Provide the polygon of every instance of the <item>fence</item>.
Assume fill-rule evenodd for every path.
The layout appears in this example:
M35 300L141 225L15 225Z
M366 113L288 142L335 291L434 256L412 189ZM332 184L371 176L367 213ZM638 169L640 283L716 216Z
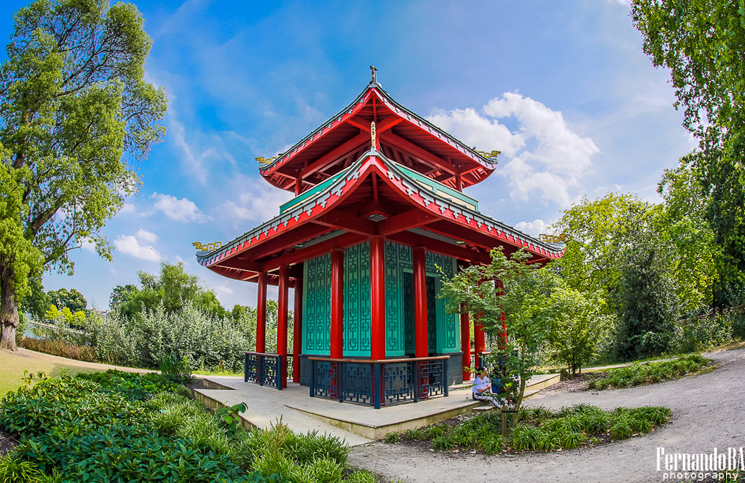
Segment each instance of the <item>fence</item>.
M448 384L449 356L438 356L434 357L376 360L337 359L310 357L311 364L310 397L318 396L337 400L372 405L377 409L386 404L413 402L438 396L448 396Z

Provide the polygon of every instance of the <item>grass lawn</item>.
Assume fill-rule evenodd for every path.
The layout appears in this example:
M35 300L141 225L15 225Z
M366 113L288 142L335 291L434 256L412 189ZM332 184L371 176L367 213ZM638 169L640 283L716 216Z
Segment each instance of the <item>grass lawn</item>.
M77 361L70 361L70 364L55 361L45 357L38 357L38 354L29 351L21 350L13 352L6 350L0 350L0 399L4 398L7 392L15 390L22 385L22 379L24 375L24 370L35 374L41 371L50 376L59 376L65 371L69 374L76 374L80 372L98 372L97 369L81 366L76 364Z

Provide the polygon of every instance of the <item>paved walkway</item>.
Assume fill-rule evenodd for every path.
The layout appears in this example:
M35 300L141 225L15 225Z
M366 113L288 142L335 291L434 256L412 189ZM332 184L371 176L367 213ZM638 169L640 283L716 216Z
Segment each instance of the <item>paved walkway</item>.
M401 478L405 482L441 482L466 476L471 481L515 482L527 481L536 482L663 482L663 474L657 471L657 450L662 447L666 453L711 454L716 446L720 453L730 447L738 449L745 447L745 349L706 354L721 366L709 373L659 384L626 389L591 392L585 391L549 396L538 394L526 403L531 406L543 405L554 409L579 403L590 403L607 410L622 406L637 407L648 405L662 405L673 409L672 423L647 435L588 449L549 453L537 453L514 456L487 456L432 452L409 446L378 443L355 447L350 457L350 465L373 471L393 479ZM682 481L686 478L674 478L668 481Z
M375 439L381 439L388 432L424 426L471 411L473 407L483 404L472 399L470 384L451 388L448 397L436 397L425 401L393 405L376 410L367 405L344 403L317 397L311 399L308 387L294 384L283 390L244 382L242 378L209 376L204 378L233 390L201 389L196 391L212 401L202 399L205 404L216 402L225 405L232 405L242 402L247 404L248 410L241 416L253 426L265 429L280 418L295 432L315 430L345 439L352 446L368 443ZM530 383L535 387L540 387L555 375L535 376Z
M323 398L310 398L308 387L290 383L287 388L280 391L275 388L244 382L242 378L209 376L205 378L234 390L200 389L196 391L227 406L245 401L249 409L241 416L255 427L267 428L279 418L295 432L303 432L315 430L345 439L352 446L371 442L370 438L357 434L367 429L371 431L402 423L413 422L440 413L472 407L476 404L470 396L470 389L451 390L449 397L437 397L430 400L413 403L394 405L376 410L369 406L349 403L341 403ZM424 424L411 423L420 426ZM352 426L356 427L353 433Z

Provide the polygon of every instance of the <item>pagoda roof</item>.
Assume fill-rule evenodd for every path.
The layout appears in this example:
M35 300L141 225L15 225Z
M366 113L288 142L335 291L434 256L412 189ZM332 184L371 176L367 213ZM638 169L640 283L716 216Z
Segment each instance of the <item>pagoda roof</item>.
M460 190L484 180L493 172L497 160L485 156L398 103L374 80L362 92L354 101L293 146L260 168L260 174L274 186L287 190L296 190L296 194L308 190L349 167L370 145L370 124L375 121L380 153L423 175Z
M239 280L253 280L261 272L270 272L282 265L292 265L327 253L333 248L342 248L360 243L374 236L382 236L392 241L414 246L426 246L428 250L474 263L490 263L489 250L501 245L507 254L522 249L533 255L532 261L542 263L563 256L565 245L538 240L480 212L477 201L456 190L397 163L375 149L369 149L350 166L323 185L283 205L279 215L212 251L196 253L198 262L219 274ZM302 275L291 269L290 276L296 278ZM276 282L276 275L269 274L269 283Z

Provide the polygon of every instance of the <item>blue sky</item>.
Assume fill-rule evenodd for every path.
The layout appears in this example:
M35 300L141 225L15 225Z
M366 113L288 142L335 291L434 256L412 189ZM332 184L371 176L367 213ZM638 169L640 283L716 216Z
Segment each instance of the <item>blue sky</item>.
M261 180L254 158L280 153L348 104L370 81L369 64L378 67L378 80L396 100L478 149L504 151L493 176L465 192L479 200L483 212L533 235L543 232L563 211L584 196L594 199L610 191L635 193L647 200L658 201L655 190L662 173L692 148L691 139L681 126L682 115L673 108L674 96L667 71L655 69L643 51L641 35L632 27L627 0L528 0L418 1L208 2L136 1L154 43L146 68L147 80L165 88L168 97L167 136L137 168L144 186L103 231L115 248L113 263L100 259L87 246L74 251L75 275L71 277L50 273L44 277L45 289L76 288L96 307L105 309L113 286L137 282L137 271L157 273L161 261L183 261L187 272L198 275L228 308L237 303L255 306L256 286L219 277L196 264L192 242L228 241L271 217L290 195ZM13 13L28 2L6 0L0 4L0 41L10 39Z

